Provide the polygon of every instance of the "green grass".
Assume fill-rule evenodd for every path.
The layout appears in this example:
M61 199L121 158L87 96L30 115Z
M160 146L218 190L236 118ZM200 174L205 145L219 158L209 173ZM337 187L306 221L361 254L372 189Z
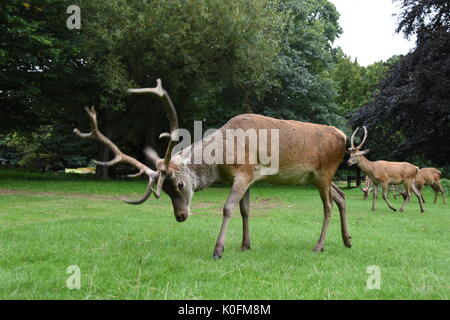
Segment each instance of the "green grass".
M450 290L449 279L449 237L450 205L432 204L432 192L426 188L426 214L420 214L417 199L412 199L405 213L393 213L380 198L377 212L370 211L371 200L363 200L360 189L346 190L350 230L354 245L350 250L344 247L340 235L339 216L335 205L325 251L319 254L311 251L319 237L323 215L317 190L306 188L256 186L252 188L251 237L253 250L240 253L241 223L239 212L235 211L229 229L223 259L216 261L211 258L213 248L221 223L221 209L229 192L229 188L211 188L195 195L192 209L195 214L182 224L175 221L169 199L165 196L159 200L152 199L139 206L131 206L115 200L115 196L140 196L145 188L145 181L103 181L47 175L4 172L0 176L0 298L5 299L448 299ZM81 268L81 290L70 290L66 287L67 269L72 264ZM380 266L382 281L380 290L367 290L367 266ZM398 209L402 200L391 200Z

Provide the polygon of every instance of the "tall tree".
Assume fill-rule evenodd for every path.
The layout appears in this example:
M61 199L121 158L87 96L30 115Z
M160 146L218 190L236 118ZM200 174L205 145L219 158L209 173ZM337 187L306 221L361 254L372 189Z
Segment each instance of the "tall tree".
M142 149L146 143L158 148L157 136L168 126L165 122L156 120L164 117L158 100L148 96L130 97L124 89L133 86L153 86L157 78L163 78L165 88L169 91L178 111L182 127L191 128L194 119L208 119L207 126L215 127L223 124L225 118L243 111L243 98L261 94L265 86L273 80L269 77L273 60L277 57L279 50L280 27L283 19L282 13L277 10L277 1L256 0L252 1L241 0L233 1L212 0L206 1L186 0L164 1L125 1L84 0L80 2L83 19L81 35L86 63L93 66L95 77L99 79L101 84L98 96L105 129L111 133L119 144L126 142L131 149ZM107 150L99 151L104 161L108 156ZM228 99L230 95L236 100Z
M280 10L287 13L289 17L283 31L283 38L281 52L275 64L276 70L274 77L279 85L273 85L271 91L265 97L262 103L256 104L254 111L279 118L299 120L338 125L343 123L342 118L336 114L337 108L335 103L336 91L330 72L334 64L332 44L341 31L338 22L338 14L333 4L326 0L315 1L311 0L282 0L280 6Z
M43 124L50 124L55 117L63 115L67 118L70 113L60 111L82 104L93 90L92 82L87 69L82 60L79 53L79 38L76 31L69 31L66 26L68 1L48 0L20 1L16 0L0 2L0 110L0 132L7 132L11 130L30 131Z
M336 51L336 65L332 74L337 86L338 94L336 100L340 115L346 115L367 104L373 100L374 96L379 90L380 83L386 76L390 68L399 58L397 55L385 61L378 61L366 67L360 65L356 59L352 60L352 58L344 53L339 47Z
M389 75L382 84L381 90L374 101L360 109L352 115L351 121L354 126L367 125L371 137L369 143L376 156L390 159L414 161L418 165L434 163L439 166L448 165L450 126L450 7L449 1L435 0L414 1L410 0L401 0L402 9L398 31L403 32L406 36L417 35L416 46L415 50L404 57L393 67Z

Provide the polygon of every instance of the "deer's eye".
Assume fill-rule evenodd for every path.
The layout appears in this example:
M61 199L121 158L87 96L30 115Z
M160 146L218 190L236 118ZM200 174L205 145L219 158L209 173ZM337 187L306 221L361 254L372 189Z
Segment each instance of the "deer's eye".
M183 189L184 185L184 184L181 180L178 184L178 188L179 190Z

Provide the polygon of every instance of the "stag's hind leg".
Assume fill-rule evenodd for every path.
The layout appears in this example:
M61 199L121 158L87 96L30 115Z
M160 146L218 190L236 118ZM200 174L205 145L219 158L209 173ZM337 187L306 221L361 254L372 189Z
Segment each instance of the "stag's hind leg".
M441 182L439 181L435 182L435 183L437 187L441 193L443 198L443 204L446 204L445 190L444 189L442 186Z
M423 190L425 185L417 184L419 185L416 185L417 190L419 191L420 195L421 198L423 203L425 203L426 202L423 195ZM429 186L431 186L434 191L436 189L431 185Z
M399 211L402 212L403 212L410 200L411 194L412 184L410 183L404 183L405 191L406 195L406 199L405 197L404 202L401 207Z
M395 212L397 211L390 203L387 196L388 194L388 183L383 183L382 186L382 196L384 200L390 209L394 211Z
M316 185L319 190L321 199L323 203L324 217L323 224L319 240L317 244L313 250L317 252L320 252L324 250L324 245L329 224L331 216L332 207L331 196L331 182L323 182Z
M440 191L438 187L433 183L431 184L430 185L430 186L433 190L435 194L434 203L433 201L434 205L437 201L438 195ZM423 201L424 203L426 202L424 201ZM420 189L419 191L421 191Z
M422 200L420 191L417 189L414 183L411 184L411 189L412 191L416 196L418 198L420 207L421 213L424 213L425 211Z
M348 229L348 225L346 212L345 195L334 183L332 183L331 192L332 198L337 205L339 210L340 216L341 228L341 232L343 240L345 246L349 248L352 246Z
M249 250L250 248L249 222L250 202L250 188L248 188L246 192L242 198L239 203L240 207L240 212L242 217L243 225L243 236L241 249L242 251Z

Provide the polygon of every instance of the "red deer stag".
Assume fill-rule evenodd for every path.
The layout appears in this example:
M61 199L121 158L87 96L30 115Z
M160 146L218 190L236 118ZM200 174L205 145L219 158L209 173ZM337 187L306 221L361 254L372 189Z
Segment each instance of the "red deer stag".
M421 168L418 173L415 180L415 184L421 195L422 200L425 204L425 200L423 197L422 191L425 185L429 185L435 191L435 196L434 203L436 203L439 192L442 194L444 204L446 203L445 192L442 186L440 181L441 177L441 173L438 169L434 168Z
M320 238L314 250L323 251L332 208L332 201L336 202L340 215L342 236L345 246L352 247L348 231L344 193L331 181L345 154L346 135L335 127L302 122L276 119L254 114L245 114L234 117L212 135L177 152L172 153L179 137L177 113L168 93L162 88L160 79L157 80L157 87L144 89L128 89L133 93L148 93L157 95L162 99L170 122L170 133L163 133L160 137L170 138L164 159L160 159L154 150L146 148L146 155L155 163L156 172L139 161L121 152L118 147L102 134L98 129L95 108L86 109L90 119L92 129L91 133L81 133L77 128L73 131L82 138L92 138L108 146L116 156L113 160L106 162L95 162L100 165L109 166L120 163L128 163L139 170L134 176L145 174L148 178L147 190L140 200L127 202L133 204L143 203L153 194L159 199L161 190L165 191L171 199L176 220L181 223L189 217L191 200L194 192L205 188L218 180L231 184L231 192L223 209L223 220L213 254L216 259L222 257L229 220L233 209L239 205L243 223L243 237L241 250L250 250L249 222L250 186L257 181L267 181L274 184L294 185L311 183L318 188L323 203L324 217ZM240 140L244 144L245 160L242 164L238 161L210 163L190 161L215 143L227 150L229 138L226 134L228 130L236 130L245 131L249 129L258 131L277 130L279 151L278 169L273 175L266 175L262 173L267 164L258 157L255 164L249 163L250 151L249 139ZM277 142L269 137L268 144L272 145ZM272 149L267 146L258 145L256 149L267 148ZM237 145L232 144L229 150L233 151ZM233 141L238 137L231 137ZM156 183L156 189L152 188Z
M351 137L350 159L348 161L349 166L356 164L361 168L373 183L373 197L372 210L376 211L376 203L378 191L378 185L381 185L383 190L382 195L389 208L394 211L397 211L390 203L387 197L388 188L389 184L398 185L403 183L406 193L406 197L404 202L399 211L403 211L410 200L411 191L416 195L419 201L420 207L422 213L425 212L420 194L414 184L415 178L419 170L418 167L406 162L390 162L381 160L372 162L367 159L364 155L370 151L368 150L360 151L367 139L367 129L364 125L364 137L361 143L356 148L354 145L354 138L359 129L358 127L353 133Z

